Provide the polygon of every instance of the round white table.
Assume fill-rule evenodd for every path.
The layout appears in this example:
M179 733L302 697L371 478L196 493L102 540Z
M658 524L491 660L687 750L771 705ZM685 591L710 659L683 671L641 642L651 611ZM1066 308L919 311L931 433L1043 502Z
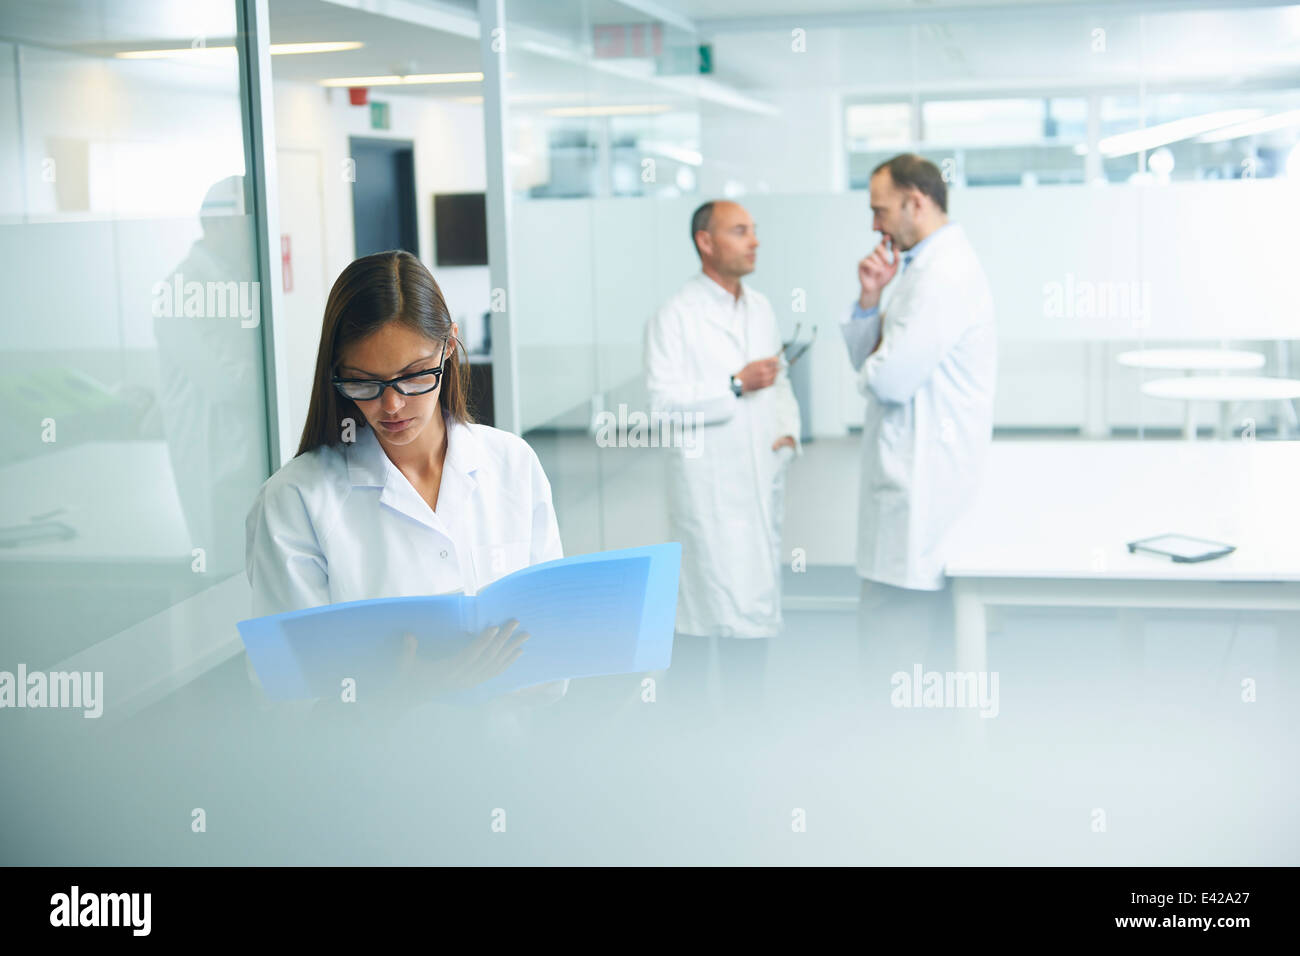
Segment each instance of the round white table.
M1201 401L1220 402L1220 438L1230 438L1232 430L1230 412L1232 403L1255 401L1289 401L1300 398L1300 380L1294 379L1244 376L1188 376L1180 378L1166 378L1149 381L1142 385L1142 392L1151 397L1185 401L1188 407L1188 420L1193 422L1191 436L1196 435L1191 410L1194 402Z
M1158 370L1175 370L1191 372L1203 371L1251 371L1264 367L1266 356L1262 353L1253 351L1224 349L1143 349L1120 353L1116 359L1123 366Z
M1263 353L1245 350L1219 349L1176 348L1172 349L1143 349L1123 352L1116 357L1119 364L1129 367L1166 371L1183 371L1189 375L1195 372L1253 371L1263 367L1267 358ZM1193 401L1188 401L1185 410L1183 437L1190 440L1196 438L1196 424Z

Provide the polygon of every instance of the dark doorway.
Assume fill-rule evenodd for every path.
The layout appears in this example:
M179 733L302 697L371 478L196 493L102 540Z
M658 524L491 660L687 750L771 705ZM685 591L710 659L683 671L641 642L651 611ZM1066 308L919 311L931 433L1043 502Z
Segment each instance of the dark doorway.
M351 137L350 142L351 157L354 161L353 199L355 256L359 257L398 248L419 256L414 168L414 146L410 141Z

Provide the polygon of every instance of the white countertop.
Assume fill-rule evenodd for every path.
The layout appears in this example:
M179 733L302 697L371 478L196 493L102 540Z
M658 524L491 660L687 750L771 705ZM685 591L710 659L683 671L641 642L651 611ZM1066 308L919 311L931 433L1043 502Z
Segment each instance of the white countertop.
M1286 400L1300 398L1300 380L1281 378L1237 376L1191 376L1186 377L1158 379L1146 382L1141 386L1143 393L1151 397L1189 401L1257 401Z
M49 520L62 522L75 530L76 536L66 541L42 540L0 549L0 561L132 561L191 561L191 545L165 441L94 441L74 445L10 464L0 469L0 525L22 525L36 516L56 512Z
M1075 441L1071 442L995 441L979 498L956 536L946 573L956 577L1071 578L1123 580L1300 581L1300 442ZM1176 533L1236 545L1237 551L1227 557L1201 563L1181 564L1146 553L1129 554L1126 542L1163 533Z
M1123 352L1116 357L1119 364L1131 367L1164 370L1211 371L1245 371L1261 368L1265 363L1264 353L1244 350L1220 349L1143 349Z

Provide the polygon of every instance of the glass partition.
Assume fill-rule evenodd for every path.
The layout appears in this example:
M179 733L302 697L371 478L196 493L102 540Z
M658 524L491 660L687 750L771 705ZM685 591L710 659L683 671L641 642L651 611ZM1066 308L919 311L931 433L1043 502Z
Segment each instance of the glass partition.
M598 445L593 424L641 409L640 336L648 315L697 267L686 225L692 208L709 198L739 198L755 216L762 245L753 284L772 300L785 335L799 323L823 327L797 386L807 438L841 438L862 422L862 402L833 331L855 293L854 263L874 245L866 189L872 169L895 153L914 149L939 164L949 182L951 215L967 229L993 286L1001 340L995 426L998 439L1244 437L1271 441L1298 435L1295 402L1243 393L1240 401L1182 400L1157 394L1156 380L1206 375L1293 378L1300 296L1287 284L1290 224L1300 210L1300 85L1281 65L1300 36L1299 7L1091 14L1036 6L1028 15L994 7L959 19L921 10L902 17L844 16L838 24L678 18L665 9L658 20L627 4L586 0L544 5L507 3L509 160L512 180L512 274L523 430L552 473L569 551L634 544L663 534L662 508L646 499L659 460ZM1252 363L1252 368L1157 368L1149 351L1175 348Z
M642 331L651 313L697 266L689 237L689 214L699 200L701 157L697 37L675 24L647 17L621 4L588 0L544 5L514 0L507 4L509 161L511 181L513 316L523 434L537 450L551 481L566 552L575 553L665 540L667 532L661 485L655 478L661 461L627 446L625 433L599 426L648 409L642 381Z
M104 5L93 18L72 2L15 3L0 9L0 83L0 235L6 303L0 339L0 402L5 439L0 445L0 549L7 657L35 668L53 664L243 569L243 515L268 470L261 320L237 45L235 4L230 0L177 4L159 0Z

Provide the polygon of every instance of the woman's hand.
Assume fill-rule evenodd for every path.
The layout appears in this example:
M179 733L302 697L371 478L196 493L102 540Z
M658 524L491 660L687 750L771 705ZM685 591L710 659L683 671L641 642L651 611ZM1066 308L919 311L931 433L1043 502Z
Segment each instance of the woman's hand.
M396 715L438 697L464 691L484 683L501 674L517 659L530 635L526 632L516 632L519 622L513 618L500 626L486 628L466 647L447 658L431 661L417 658L418 640L408 632L404 637L397 678L385 693L385 708Z

